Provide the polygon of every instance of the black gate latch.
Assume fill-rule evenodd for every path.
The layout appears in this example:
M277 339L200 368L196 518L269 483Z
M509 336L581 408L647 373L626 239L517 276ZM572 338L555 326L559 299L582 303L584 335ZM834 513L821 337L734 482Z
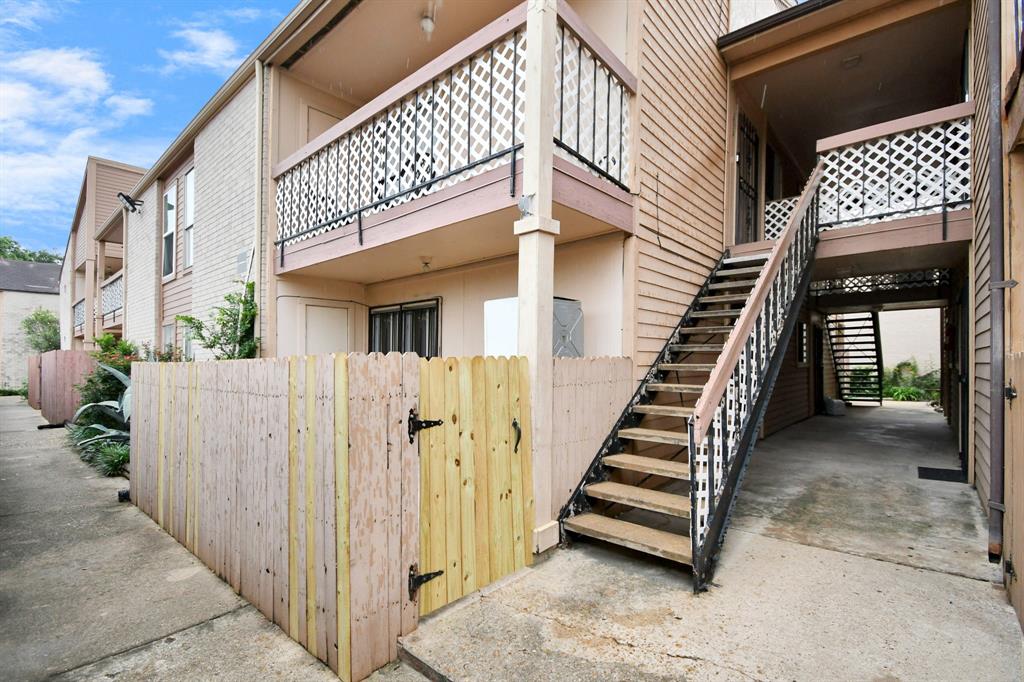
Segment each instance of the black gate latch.
M424 584L431 580L443 575L444 571L440 570L424 574L418 574L418 564L414 564L409 567L408 586L410 601L414 600L419 588Z
M443 420L439 419L433 420L420 420L416 411L414 408L409 410L408 425L408 432L410 445L414 442L415 437L418 432L422 430L443 425Z

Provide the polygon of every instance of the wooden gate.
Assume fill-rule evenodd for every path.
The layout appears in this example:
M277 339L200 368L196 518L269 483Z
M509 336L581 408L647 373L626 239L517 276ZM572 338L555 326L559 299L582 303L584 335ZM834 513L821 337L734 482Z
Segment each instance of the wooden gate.
M419 612L424 615L531 563L534 511L528 367L526 358L469 357L420 360L420 418L444 420L442 425L420 432L420 574L443 570L443 575L426 583L420 591Z

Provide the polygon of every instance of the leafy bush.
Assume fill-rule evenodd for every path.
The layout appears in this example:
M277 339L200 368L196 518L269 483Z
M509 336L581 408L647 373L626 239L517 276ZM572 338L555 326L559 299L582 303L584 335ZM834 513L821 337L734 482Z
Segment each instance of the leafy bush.
M256 357L260 339L255 336L255 321L257 313L254 282L246 282L241 293L228 293L223 297L227 305L215 307L212 319L208 322L204 322L192 316L182 315L176 318L188 328L192 339L213 352L216 359L247 359Z
M883 379L883 390L886 397L901 401L909 401L938 400L940 391L940 381L938 369L921 374L916 358L898 363L895 367L887 369Z
M92 353L100 365L86 377L82 384L76 386L83 404L97 403L118 400L125 388L124 384L115 376L99 367L103 365L110 367L125 375L130 375L131 363L142 359L134 345L126 340L119 339L108 333L95 339L97 350ZM100 422L108 426L117 426L103 417Z
M18 396L27 399L28 395L28 387L27 383L23 383L21 387L17 388L4 387L0 387L0 396Z
M60 349L60 334L59 319L53 311L42 308L38 308L22 320L21 326L25 336L26 343L31 350L37 354Z
M27 249L19 244L14 238L7 236L0 236L0 258L11 260L51 263L58 263L62 262L62 256L58 253L44 249L38 250Z
M104 442L96 446L93 464L102 474L109 477L116 476L122 476L126 474L130 458L130 447L127 443L111 442Z

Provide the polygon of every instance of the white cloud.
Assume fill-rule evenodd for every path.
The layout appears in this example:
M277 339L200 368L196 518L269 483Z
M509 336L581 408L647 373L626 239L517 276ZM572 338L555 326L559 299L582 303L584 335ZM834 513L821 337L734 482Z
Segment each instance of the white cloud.
M79 102L95 102L110 90L110 80L105 70L92 52L73 48L62 48L54 49L44 48L27 51L4 61L3 69L5 77L13 75L59 89L67 96Z
M32 30L38 29L40 22L53 18L56 12L57 5L53 2L48 2L41 0L1 0L0 5L0 26Z
M134 116L147 115L151 113L153 108L153 102L149 99L117 94L109 97L105 100L105 104L109 107L113 116L118 119L125 119Z
M242 62L244 55L239 53L239 47L235 39L223 30L216 28L204 28L196 26L189 26L174 32L173 35L185 42L185 48L177 50L158 50L166 62L160 72L167 74L172 73L180 69L206 69L225 75L230 73Z

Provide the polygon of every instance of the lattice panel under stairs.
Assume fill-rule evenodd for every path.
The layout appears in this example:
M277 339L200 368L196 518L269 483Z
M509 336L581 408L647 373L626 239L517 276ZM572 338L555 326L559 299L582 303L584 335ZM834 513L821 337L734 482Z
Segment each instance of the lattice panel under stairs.
M820 193L820 229L848 227L884 220L964 208L971 203L970 152L971 118L965 117L901 132L860 143L827 151L822 156L825 166Z
M846 402L876 402L881 405L883 394L883 364L878 312L865 312L827 315L825 319L832 361L839 390L839 398Z
M119 276L103 286L101 292L101 301L102 313L105 315L115 312L123 307L123 276Z

